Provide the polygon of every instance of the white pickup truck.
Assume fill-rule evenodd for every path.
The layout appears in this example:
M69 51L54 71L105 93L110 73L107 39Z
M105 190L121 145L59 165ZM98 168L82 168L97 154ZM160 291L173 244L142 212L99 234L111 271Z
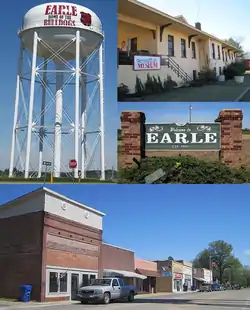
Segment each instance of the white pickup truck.
M130 302L134 302L134 297L136 294L136 287L131 285L125 285L123 279L117 278L105 278L101 279L96 279L91 285L82 287L78 290L77 299L81 301L82 304L86 304L92 301L101 302L105 304L109 304L111 300L119 300L126 299Z

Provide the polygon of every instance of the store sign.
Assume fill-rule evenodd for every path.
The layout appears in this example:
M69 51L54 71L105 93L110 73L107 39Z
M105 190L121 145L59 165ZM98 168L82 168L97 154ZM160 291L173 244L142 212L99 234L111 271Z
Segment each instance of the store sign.
M174 278L177 279L182 279L182 274L176 274L178 273L174 274Z
M157 56L141 56L135 55L134 58L134 65L133 67L134 71L143 71L156 70L160 70L161 66L161 57Z
M164 271L160 274L164 277L172 277L172 271Z
M155 149L178 150L200 150L204 151L207 150L216 151L220 150L221 141L220 124L218 123L188 123L183 125L172 123L174 124L145 124L145 149Z
M44 26L57 26L76 27L76 24L79 20L83 25L87 26L91 26L92 24L92 18L91 14L84 12L78 12L77 10L77 6L73 5L53 4L55 5L46 5L45 12L46 19L44 19Z

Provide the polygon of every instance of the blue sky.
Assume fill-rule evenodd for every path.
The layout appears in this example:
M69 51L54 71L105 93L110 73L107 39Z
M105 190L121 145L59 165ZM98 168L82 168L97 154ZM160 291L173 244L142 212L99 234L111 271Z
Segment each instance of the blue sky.
M144 112L146 116L146 123L185 123L189 121L189 111L190 103L148 103L144 102L140 103L136 102L137 103L124 103L120 104L118 108L120 115L122 111L131 110L136 110ZM216 119L219 114L220 110L228 108L229 109L241 109L243 112L243 128L250 128L250 104L248 103L233 102L229 103L212 103L192 103L192 122L212 122Z
M202 30L211 34L221 39L225 39L232 37L240 41L245 51L250 53L250 37L249 30L250 22L249 18L250 2L247 0L236 0L238 1L231 0L225 1L209 0L211 1L203 0L177 0L166 3L166 0L139 0L142 2L168 14L175 16L180 15L184 16L190 24L194 25L197 21L201 22Z
M2 2L2 10L6 12L11 12L11 23L8 14L2 15L2 25L7 25L4 29L4 36L2 40L1 59L0 58L1 69L3 73L0 77L0 93L1 97L0 104L0 122L1 126L0 137L1 142L0 161L0 169L5 168L9 166L10 150L13 121L14 105L16 82L17 66L17 62L19 51L19 42L17 32L21 25L24 14L31 8L45 2L41 0L33 1L24 0L15 2L15 8L13 11L13 2L9 1ZM116 90L117 84L117 66L114 60L114 53L116 55L117 38L116 31L117 26L116 15L117 13L116 0L76 0L74 2L90 8L98 15L102 22L105 35L105 59L104 70L107 74L104 78L105 121L106 131L106 164L109 168L116 164L116 127L113 126L113 122L117 117L117 109L116 100L117 94Z
M104 222L104 240L111 244L134 250L137 257L151 260L164 259L170 255L177 259L192 260L199 251L206 247L208 243L214 240L223 240L233 245L235 255L245 264L250 264L250 257L243 253L250 248L249 236L249 220L250 216L249 199L249 185L156 185L78 185L74 185L48 185L47 187L82 203L105 213ZM33 190L37 189L39 185L23 185L0 185L0 204Z

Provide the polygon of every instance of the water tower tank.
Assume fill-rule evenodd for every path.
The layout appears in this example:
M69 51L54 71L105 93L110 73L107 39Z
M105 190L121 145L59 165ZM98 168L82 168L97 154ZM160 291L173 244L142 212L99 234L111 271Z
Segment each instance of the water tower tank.
M55 2L51 3L46 3L32 8L26 13L23 19L22 28L19 33L25 48L32 52L33 47L34 31L36 31L40 39L45 40L54 51L57 51L64 46L72 39L74 39L76 30L80 30L81 53L87 57L89 55L100 46L103 40L102 24L97 15L89 9L85 7L71 3L61 2ZM67 60L74 59L75 55L75 49L73 45L60 55ZM40 57L47 58L51 56L49 51L44 47L38 44L37 56Z

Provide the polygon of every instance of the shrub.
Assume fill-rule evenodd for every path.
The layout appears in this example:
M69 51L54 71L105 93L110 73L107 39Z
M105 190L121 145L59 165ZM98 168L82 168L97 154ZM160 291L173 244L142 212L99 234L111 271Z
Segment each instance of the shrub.
M118 95L118 101L123 101L129 93L129 89L127 85L123 84L120 84L118 87L117 91L118 91L117 97Z
M235 62L237 63L232 63L225 68L224 71L225 78L228 80L232 79L236 76L240 76L244 75L245 71L245 66L243 62Z
M199 79L203 81L205 83L216 82L217 80L216 72L215 71L210 69L211 68L204 68L200 73Z
M250 172L243 168L239 169L235 169L219 162L206 162L190 156L176 156L174 157L168 157L146 158L141 161L140 168L135 167L131 168L121 169L119 172L119 183L137 183L141 184L145 183L145 177L150 174L161 168L167 174L155 183L160 183L199 184L233 184L250 183ZM177 168L176 165L177 162L181 164Z

